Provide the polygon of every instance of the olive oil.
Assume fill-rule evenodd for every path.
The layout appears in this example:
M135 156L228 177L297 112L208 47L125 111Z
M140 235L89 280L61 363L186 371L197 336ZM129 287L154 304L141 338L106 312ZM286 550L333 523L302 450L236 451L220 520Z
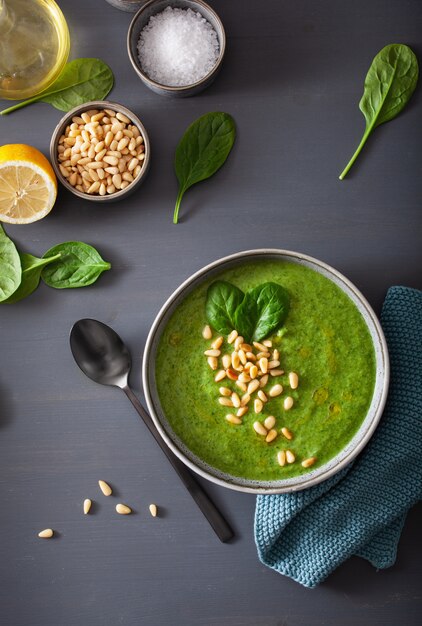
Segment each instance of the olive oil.
M67 60L70 47L69 34L65 18L54 0L0 0L0 98L11 99L21 99L31 97L48 87L58 76Z

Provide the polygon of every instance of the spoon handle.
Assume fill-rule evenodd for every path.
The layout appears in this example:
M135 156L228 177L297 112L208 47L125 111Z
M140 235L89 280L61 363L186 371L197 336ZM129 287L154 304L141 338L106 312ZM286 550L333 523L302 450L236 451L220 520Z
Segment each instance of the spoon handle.
M187 489L212 527L219 538L223 542L227 542L235 535L225 519L198 482L192 473L174 454L162 439L155 426L151 418L137 397L129 387L126 386L122 388L155 439L165 454Z

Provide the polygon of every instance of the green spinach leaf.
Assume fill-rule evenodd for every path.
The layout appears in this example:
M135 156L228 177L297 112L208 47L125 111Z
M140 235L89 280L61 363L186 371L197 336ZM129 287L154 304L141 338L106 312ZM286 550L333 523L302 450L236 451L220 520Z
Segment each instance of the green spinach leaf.
M190 125L177 146L174 165L177 178L179 182L179 189L174 214L173 222L177 225L180 205L183 196L187 189L195 184L212 176L225 162L232 148L236 134L234 120L229 114L222 112L210 112L199 118Z
M104 261L95 248L82 242L75 242L71 241L62 243L55 246L46 252L43 256L44 259L61 254L59 259L43 268L41 275L43 281L51 287L59 289L85 287L95 282L101 273L111 268L110 263Z
M22 273L20 257L15 245L12 241L6 234L0 223L0 302L2 302L9 298L19 287Z
M282 325L286 318L289 310L290 300L288 292L281 285L271 282L266 282L247 292L243 301L237 309L235 313L235 329L247 340L260 341L278 327Z
M342 181L345 177L358 156L368 137L375 128L381 124L387 122L397 116L407 103L414 91L418 80L418 64L416 56L408 46L401 44L392 44L385 47L376 55L366 76L363 95L359 105L366 121L366 128L361 142L344 170L339 177Z
M60 253L52 257L41 259L29 254L23 253L19 253L22 270L22 279L18 289L3 303L10 304L20 301L34 292L37 288L39 284L42 270L45 266L59 259L61 255Z
M216 281L208 287L206 302L206 317L211 326L220 333L227 334L237 327L235 327L235 314L236 310L244 298L243 292L234 285L225 281Z
M93 58L80 58L67 63L59 76L54 83L44 91L29 99L12 106L0 112L0 114L4 115L37 101L45 101L61 111L69 111L74 107L93 100L103 100L113 87L114 79L112 71L109 66L99 59Z

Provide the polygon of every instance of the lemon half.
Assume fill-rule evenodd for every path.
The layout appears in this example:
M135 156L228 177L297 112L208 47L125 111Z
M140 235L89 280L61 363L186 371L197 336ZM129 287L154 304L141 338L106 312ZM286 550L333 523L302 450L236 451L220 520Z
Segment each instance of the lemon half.
M41 219L47 215L53 207L57 196L57 181L53 168L45 156L38 150L31 146L23 144L8 144L0 147L0 221L15 224L27 224Z

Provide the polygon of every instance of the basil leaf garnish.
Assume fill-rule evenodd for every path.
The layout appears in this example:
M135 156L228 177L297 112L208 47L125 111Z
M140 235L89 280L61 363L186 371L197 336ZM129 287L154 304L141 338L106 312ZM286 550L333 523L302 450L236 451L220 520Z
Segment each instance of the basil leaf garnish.
M403 44L392 44L383 48L375 57L370 67L365 80L364 91L359 107L366 119L366 128L361 142L344 170L339 177L341 181L346 175L356 159L371 132L378 126L396 117L405 106L414 92L418 78L418 64L416 56L410 48Z
M244 298L243 292L234 285L225 281L216 281L208 287L206 303L206 317L211 326L220 333L227 334L231 332L235 328L235 314L236 310Z
M237 309L235 315L235 328L245 339L257 341L261 341L273 331L284 323L289 310L289 294L281 285L271 282L267 282L252 289L247 292L243 301Z
M179 184L179 191L176 202L173 221L176 225L178 221L178 215L181 201L186 190L195 184L212 176L225 162L230 152L234 142L236 133L235 126L233 119L229 114L222 112L210 112L193 122L188 128L179 143L176 149L174 165Z
M6 234L0 223L0 302L7 300L18 288L21 281L21 276L22 272L21 267L20 257L15 245L12 241Z
M89 245L82 242L71 242L62 243L55 246L46 252L43 256L44 259L50 257L60 254L60 258L53 263L46 266L42 271L41 277L46 284L57 289L85 287L95 282L101 273L111 268L110 263L104 261L96 249Z

